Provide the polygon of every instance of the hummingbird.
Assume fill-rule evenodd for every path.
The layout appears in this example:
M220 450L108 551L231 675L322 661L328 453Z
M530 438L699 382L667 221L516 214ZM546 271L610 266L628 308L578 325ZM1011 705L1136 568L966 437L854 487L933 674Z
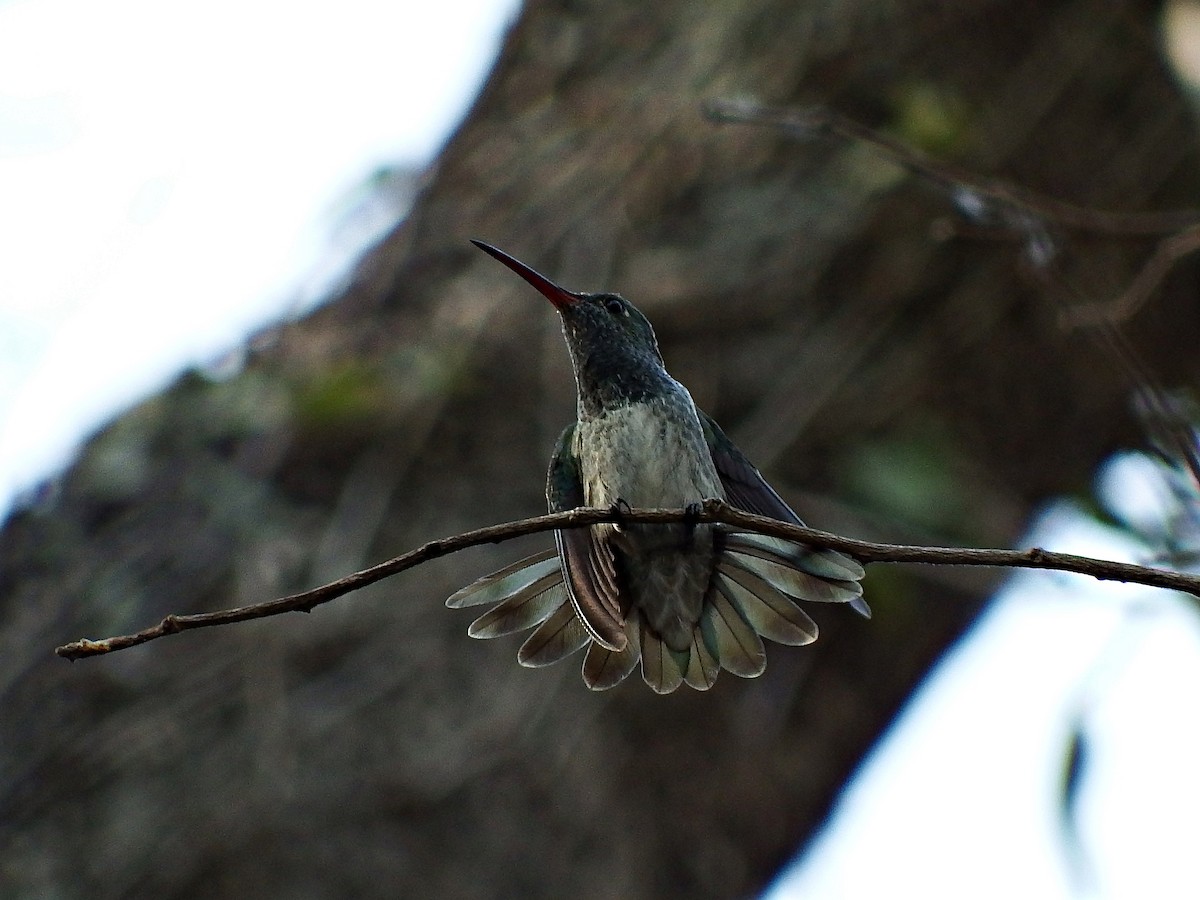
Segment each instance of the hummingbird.
M817 625L796 601L845 603L868 618L871 613L861 594L862 566L849 556L721 525L685 521L677 524L605 524L555 531L555 548L518 561L459 590L445 602L451 609L493 604L467 631L473 637L490 638L534 628L517 653L519 663L533 668L551 664L587 647L581 673L588 688L605 691L626 679L640 663L643 681L656 693L669 694L684 684L701 691L711 689L721 668L739 677L756 677L766 669L762 637L786 645L805 645L817 639ZM546 494L551 513L586 506L696 509L706 499L719 498L740 509L798 525L802 521L719 426L696 406L688 390L667 372L651 322L620 294L569 291L497 247L474 239L474 244L516 273L551 302L560 316L577 386L577 420L562 431L548 467Z

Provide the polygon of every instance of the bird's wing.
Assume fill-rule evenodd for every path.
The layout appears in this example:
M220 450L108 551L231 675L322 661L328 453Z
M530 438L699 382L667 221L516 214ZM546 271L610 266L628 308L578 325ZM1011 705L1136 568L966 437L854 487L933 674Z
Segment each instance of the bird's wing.
M745 511L798 525L805 524L764 478L758 470L710 417L698 409L698 414L715 467L730 504ZM790 546L792 550L780 554L780 559L792 567L822 578L849 586L864 575L858 563L835 551L810 549L782 542L783 546ZM869 617L870 610L858 591L851 589L846 593L837 595L860 614ZM806 599L823 599L809 592L801 595ZM763 542L751 540L751 544Z
M709 449L728 502L732 505L745 511L800 525L804 524L796 514L764 478L758 470L712 419L702 411L697 410Z
M591 638L609 650L622 652L628 643L618 585L615 556L602 528L590 527L555 531L555 538L572 606ZM551 513L585 506L582 483L577 460L571 448L575 425L570 425L561 435L550 464L547 482L547 500Z

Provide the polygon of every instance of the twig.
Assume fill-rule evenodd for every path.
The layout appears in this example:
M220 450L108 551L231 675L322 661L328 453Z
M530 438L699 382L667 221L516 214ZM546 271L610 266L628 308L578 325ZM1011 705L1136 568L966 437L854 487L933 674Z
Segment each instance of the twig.
M1080 206L1038 193L1021 185L984 176L927 155L897 139L828 108L817 106L793 108L772 107L746 100L715 99L705 103L704 114L715 122L773 127L805 139L826 134L843 140L864 142L899 165L950 193L961 215L980 224L999 224L1025 233L1035 226L1041 232L1046 224L1077 231L1118 236L1158 236L1194 226L1200 221L1200 210L1193 209L1159 212L1114 212Z
M719 500L708 500L698 516L688 510L606 509L581 508L482 528L431 542L387 561L311 590L262 603L214 612L189 615L169 615L156 625L132 634L97 640L82 639L56 648L56 655L73 660L120 650L185 630L222 625L297 611L308 612L319 605L426 562L477 545L500 542L528 534L607 523L667 524L687 521L720 524L782 538L810 546L841 551L865 563L892 562L1047 569L1088 575L1101 580L1113 580L1184 591L1200 597L1200 576L1036 549L1018 550L925 547L876 543L848 538L736 510Z
M1154 252L1124 292L1113 301L1076 304L1060 313L1059 322L1065 328L1087 327L1105 323L1119 324L1129 320L1147 303L1178 261L1189 254L1200 250L1200 226L1193 226L1161 240Z
M1193 424L1179 412L1118 328L1146 305L1179 260L1200 250L1200 209L1123 213L1077 206L1003 180L989 178L929 156L899 140L830 109L817 106L793 108L768 107L749 100L713 100L705 104L705 113L712 121L774 128L803 139L826 134L845 141L859 141L949 195L960 216L971 224L968 229L939 226L935 236L940 240L970 231L996 236L1006 231L1020 237L1033 272L1043 283L1060 282L1070 295L1079 295L1060 265L1057 233L1073 231L1119 239L1158 238L1157 248L1128 287L1115 301L1097 302L1080 299L1060 311L1059 324L1066 329L1087 328L1114 359L1164 438L1162 444L1166 458L1187 468L1196 484L1200 486L1200 455Z

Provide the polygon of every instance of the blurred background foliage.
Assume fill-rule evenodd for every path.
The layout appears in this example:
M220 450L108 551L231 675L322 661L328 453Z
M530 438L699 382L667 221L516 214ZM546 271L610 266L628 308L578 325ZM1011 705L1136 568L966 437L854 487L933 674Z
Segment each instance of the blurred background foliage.
M795 139L776 130L712 124L699 111L713 97L828 106L964 168L1083 206L1134 212L1192 206L1199 174L1194 114L1161 51L1158 3L894 0L567 3L532 0L511 30L487 87L422 184L411 212L359 264L351 281L316 312L255 337L243 351L141 403L94 437L76 464L8 520L0 539L2 739L0 743L0 879L11 897L492 896L735 897L754 891L811 835L849 774L935 660L973 620L1001 575L893 567L869 572L870 624L825 614L815 647L773 650L760 680L722 679L712 694L657 698L634 682L604 696L586 693L573 663L537 672L517 667L512 647L468 641L465 620L440 605L455 588L545 540L488 548L437 561L314 613L188 635L73 666L49 655L64 640L137 629L165 615L254 602L312 586L441 535L541 512L544 469L554 437L573 413L574 388L555 316L466 242L492 240L574 289L619 289L655 322L668 365L809 521L824 529L897 542L1008 546L1044 499L1088 492L1096 466L1117 449L1146 445L1125 373L1092 331L1060 327L1061 298L1031 271L1019 236L944 226L955 212L944 194L858 142ZM1197 268L1184 259L1120 334L1167 387L1196 384ZM1154 239L1055 233L1063 277L1089 302L1119 295L1154 248Z

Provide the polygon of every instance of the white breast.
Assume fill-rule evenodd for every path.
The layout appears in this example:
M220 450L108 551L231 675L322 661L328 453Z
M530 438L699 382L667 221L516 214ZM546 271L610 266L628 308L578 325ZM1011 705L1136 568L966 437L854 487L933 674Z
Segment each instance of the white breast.
M689 394L680 386L677 394L625 406L579 423L575 435L575 451L581 467L585 500L592 507L608 507L621 498L632 507L655 508L678 508L713 497L725 497Z

